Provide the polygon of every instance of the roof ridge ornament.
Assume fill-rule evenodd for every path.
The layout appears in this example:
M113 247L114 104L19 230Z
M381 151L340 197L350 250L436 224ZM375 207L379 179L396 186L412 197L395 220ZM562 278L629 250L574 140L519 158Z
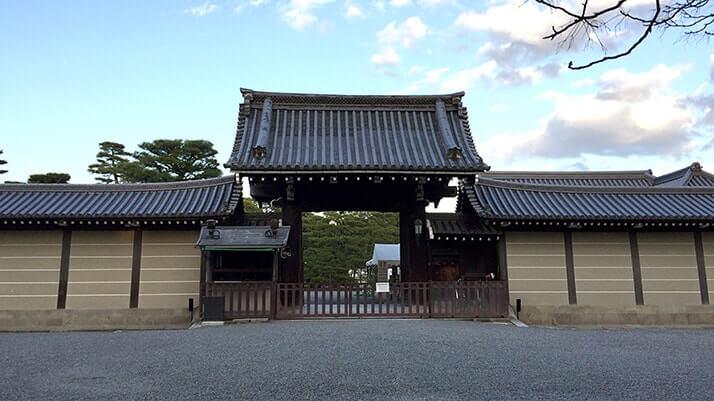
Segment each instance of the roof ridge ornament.
M447 149L446 154L449 160L456 161L463 158L462 150L455 142L449 126L444 102L439 99L436 102L436 109L437 125L442 138Z
M261 117L257 141L255 145L253 146L252 151L253 156L257 159L264 159L267 155L267 148L271 123L272 107L272 102L271 98L266 98L263 102Z

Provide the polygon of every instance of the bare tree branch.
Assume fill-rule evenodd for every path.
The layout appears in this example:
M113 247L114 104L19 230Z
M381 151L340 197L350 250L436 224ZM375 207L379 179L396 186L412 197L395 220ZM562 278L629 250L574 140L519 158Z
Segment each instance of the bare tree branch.
M604 56L596 60L579 65L569 62L568 68L574 70L584 69L600 63L620 58L629 55L646 40L655 28L663 30L672 29L681 30L683 35L690 37L709 37L714 36L714 0L675 0L662 6L661 0L652 0L653 6L648 16L641 16L642 6L637 6L640 11L625 8L629 0L613 0L610 5L594 11L588 8L593 7L589 0L584 0L578 5L571 3L561 3L557 0L533 0L538 4L542 5L563 15L566 19L562 26L551 26L552 32L542 38L549 40L558 40L560 46L571 48L581 39L585 40L585 47L589 43L596 42L605 53L607 49L600 35L603 31L610 31L613 24L618 27L625 22L632 22L640 25L643 30L627 49L616 54Z

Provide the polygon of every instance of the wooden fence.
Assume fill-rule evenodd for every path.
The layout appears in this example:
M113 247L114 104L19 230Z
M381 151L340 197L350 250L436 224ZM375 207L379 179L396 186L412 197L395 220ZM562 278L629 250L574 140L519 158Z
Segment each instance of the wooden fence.
M259 317L285 319L351 317L455 317L460 318L491 317L506 317L508 313L508 295L506 281L462 281L456 282L407 282L391 283L387 292L378 292L375 283L277 283L274 288L272 282L221 282L205 283L204 296L224 296L224 318L229 319ZM274 310L271 299L276 299Z
M205 283L203 296L220 296L224 298L224 318L229 319L252 318L267 318L271 317L271 300L272 282L268 281L261 282L213 282Z

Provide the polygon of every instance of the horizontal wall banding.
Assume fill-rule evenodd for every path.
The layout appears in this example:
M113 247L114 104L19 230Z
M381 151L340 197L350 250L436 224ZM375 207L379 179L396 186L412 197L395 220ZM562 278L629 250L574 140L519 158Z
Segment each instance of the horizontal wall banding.
M60 229L50 231L0 231L0 310L57 309L63 234Z
M188 306L188 298L193 298L197 303L200 286L200 270L201 252L194 246L198 235L198 231L144 231L142 240L141 265L141 278L139 286L139 308L179 308Z
M505 234L506 242L506 250L508 261L508 281L511 304L515 305L517 299L521 299L523 304L536 305L559 305L568 303L568 289L565 265L565 252L563 234L558 232L533 233L521 232L509 232Z
M67 309L120 309L128 307L130 296L133 243L133 230L123 230L121 231L74 231L71 251L67 297Z
M575 232L572 234L574 267L578 301L578 305L635 305L635 298L630 243L628 234L621 232Z
M677 305L690 305L701 304L701 297L694 242L693 232L639 232L638 237L640 256L644 304Z

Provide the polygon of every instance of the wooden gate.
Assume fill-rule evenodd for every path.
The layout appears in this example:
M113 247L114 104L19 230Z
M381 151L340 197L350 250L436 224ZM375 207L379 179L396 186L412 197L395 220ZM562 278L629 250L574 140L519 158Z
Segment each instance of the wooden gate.
M287 319L341 317L458 317L465 318L488 317L506 317L508 313L508 296L506 283L501 281L477 281L473 282L403 282L389 284L389 292L378 292L375 283L330 284L314 283L277 283L276 319Z
M430 316L435 317L508 317L508 293L505 281L454 281L450 282L430 282L431 307Z
M224 318L229 319L255 318L301 319L308 318L365 317L400 317L475 318L506 317L508 313L508 295L506 281L459 281L455 282L407 282L391 283L387 292L377 292L376 283L355 283L337 284L313 283L231 282L211 282L204 285L203 295L224 297Z

